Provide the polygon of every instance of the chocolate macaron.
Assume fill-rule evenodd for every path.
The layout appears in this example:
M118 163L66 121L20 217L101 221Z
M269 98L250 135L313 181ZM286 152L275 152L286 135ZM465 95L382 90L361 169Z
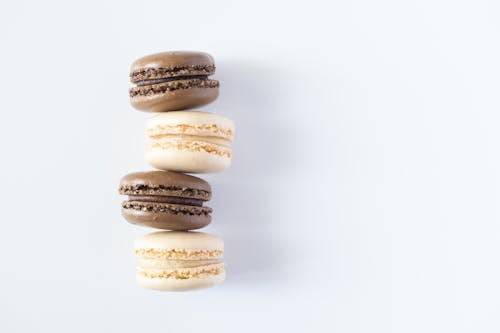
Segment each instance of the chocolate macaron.
M217 98L219 91L219 81L207 78L215 72L215 65L212 57L206 53L185 51L174 51L154 54L136 60L131 66L130 80L135 86L129 89L132 107L144 111L161 112L187 109L208 104Z
M131 223L166 230L192 230L202 228L210 223L212 209L202 205L211 198L211 186L205 181L196 177L180 173L165 171L151 171L147 172L138 172L129 174L122 178L118 192L123 195L128 195L128 199L122 203L122 214L127 221Z

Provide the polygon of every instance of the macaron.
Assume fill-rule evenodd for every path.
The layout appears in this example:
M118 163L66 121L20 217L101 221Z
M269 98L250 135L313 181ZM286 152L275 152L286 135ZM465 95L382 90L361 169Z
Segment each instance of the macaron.
M186 51L174 51L154 54L142 57L131 64L130 80L135 86L129 89L129 93L132 106L138 110L158 112L187 109L207 104L215 100L219 93L219 81L207 78L215 72L215 65L212 57L206 53Z
M196 177L179 173L163 171L133 172L122 178L119 187L119 194L128 195L128 200L122 202L122 215L130 223L159 229L172 230L190 230L202 228L211 222L211 208L202 205L211 198L211 186L205 181Z
M139 285L149 289L168 291L178 291L198 289L212 286L223 281L225 277L225 268L222 259L224 248L223 242L220 238L206 233L194 232L163 231L149 234L135 240L134 253L138 259L137 278Z
M146 149L145 158L155 169L194 173L201 173L220 172L230 166L232 153L230 145L233 139L235 128L232 121L222 116L210 113L198 111L176 111L156 115L149 120L146 129L146 134L151 140Z

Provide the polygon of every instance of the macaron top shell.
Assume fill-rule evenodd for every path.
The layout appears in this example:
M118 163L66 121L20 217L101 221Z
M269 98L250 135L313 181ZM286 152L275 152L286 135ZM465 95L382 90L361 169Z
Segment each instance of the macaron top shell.
M189 76L202 75L212 75L215 71L215 67L213 59L210 55L202 52L184 51L170 51L148 55L137 60L132 63L130 76L131 82L135 83L144 80L158 79L189 75Z
M139 172L131 173L123 177L120 183L119 189L119 193L123 195L152 195L161 196L188 197L208 201L211 197L211 188L208 182L196 177L180 173L164 171L149 171L145 172Z

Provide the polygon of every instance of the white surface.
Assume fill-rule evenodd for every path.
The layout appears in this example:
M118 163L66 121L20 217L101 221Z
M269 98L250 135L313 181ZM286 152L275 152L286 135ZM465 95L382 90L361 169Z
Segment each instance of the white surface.
M0 124L2 204L0 311L0 332L483 332L500 331L499 207L500 191L500 92L499 1L309 1L299 2L161 1L71 2L2 0L0 7L2 120ZM135 281L134 238L151 231L128 224L120 217L118 180L128 172L149 169L143 160L144 128L149 115L132 110L127 97L129 64L136 58L154 52L173 49L202 50L214 55L221 87L220 99L203 109L233 118L237 126L232 169L205 177L214 187L214 222L206 231L224 237L229 276L222 286L194 293L157 293L139 288Z

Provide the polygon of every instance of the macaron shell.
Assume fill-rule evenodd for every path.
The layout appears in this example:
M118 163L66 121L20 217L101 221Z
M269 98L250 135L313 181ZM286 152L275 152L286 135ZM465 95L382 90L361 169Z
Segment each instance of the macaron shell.
M187 109L193 108L211 103L219 96L219 88L207 88L191 87L191 88L168 91L150 95L136 95L130 99L132 106L138 110L152 112L164 112Z
M145 172L136 172L128 174L121 179L120 186L120 193L127 195L160 195L181 196L191 198L197 198L209 200L211 195L211 188L209 183L202 179L197 177L180 173L164 171L147 171ZM173 186L171 190L166 189Z
M224 247L224 242L220 237L210 234L202 232L190 232L168 231L159 231L144 235L136 239L134 245L135 250L147 249L166 250L185 250L189 252L204 251L209 251L216 250L223 253Z
M208 225L211 221L211 216L207 215L171 214L173 213L147 211L132 209L122 208L122 216L130 223L142 226L165 230L176 230L183 231L199 229Z
M220 172L231 166L231 158L214 154L208 153L204 151L192 151L173 148L169 148L165 149L149 149L146 151L145 158L148 163L156 169L193 173L205 173Z
M202 289L211 287L224 281L225 279L225 272L215 275L209 275L197 278L183 279L172 279L150 278L143 276L145 275L137 274L137 281L139 285L145 288L154 290L163 291L184 291Z
M131 72L133 72L147 68L170 68L196 66L214 66L214 59L207 53L191 51L171 51L169 52L164 52L148 55L134 61L131 66Z

